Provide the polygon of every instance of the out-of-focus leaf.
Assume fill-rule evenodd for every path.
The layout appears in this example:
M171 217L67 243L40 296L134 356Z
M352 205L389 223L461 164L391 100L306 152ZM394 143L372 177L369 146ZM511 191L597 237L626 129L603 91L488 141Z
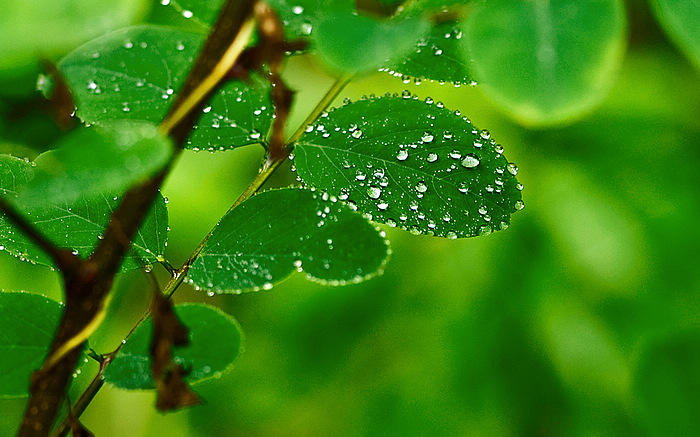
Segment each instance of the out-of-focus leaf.
M172 152L172 143L161 133L156 125L146 122L120 120L107 122L101 126L79 129L65 137L55 145L56 148L41 155L35 161L34 176L21 193L18 199L19 204L34 206L49 202L64 202L73 203L80 198L98 195L103 192L122 192L128 187L144 179L165 166Z
M517 167L502 156L503 148L492 139L489 132L476 129L469 120L428 99L423 103L405 92L403 96L391 96L354 102L333 111L309 128L296 146L294 160L298 174L307 185L328 191L347 201L372 220L407 229L416 234L427 234L451 238L483 235L507 227L512 213L522 208L521 186L516 179Z
M162 120L171 104L173 95L178 92L205 37L203 34L186 32L179 29L156 26L136 26L112 32L87 43L67 55L58 65L72 89L77 107L76 115L88 123L100 123L107 120L129 118L157 123ZM223 150L263 141L271 123L273 110L269 92L269 83L253 75L246 83L237 80L231 81L214 93L188 140L188 147L195 149Z
M237 321L231 316L212 306L201 304L183 304L175 306L176 314L189 331L189 345L173 348L173 356L175 363L180 364L187 373L184 379L189 382L195 382L216 376L230 369L238 357L242 354L244 346L243 333ZM121 348L110 365L106 369L104 376L106 381L118 387L126 389L154 389L154 383L151 371L152 361L150 350L153 331L153 324L150 318L138 328Z
M116 28L130 24L143 12L144 2L140 0L95 1L91 0L58 0L54 1L34 0L0 0L0 10L2 14L2 24L0 28L0 71L0 78L14 73L18 70L34 67L42 57L52 57L66 52L78 44Z
M382 269L388 255L388 242L364 219L334 197L304 189L289 188L263 192L249 199L222 218L214 232L189 270L188 280L198 287L220 293L267 289L289 276L295 270L304 270L309 278L333 285L357 282L372 276Z
M16 293L0 292L0 354L2 358L0 362L0 398L7 398L28 396L31 373L41 367L43 361L47 354L61 315L62 307L59 303L42 296L28 293Z
M355 2L352 0L269 0L268 2L279 14L285 29L285 34L287 38L298 38L309 37L316 38L315 30L318 24L326 19L328 15L342 11L348 12L353 11Z
M682 49L695 65L698 68L700 68L700 2L696 1L680 0L655 0L653 3L657 18L665 30L678 46Z
M567 0L537 1L503 0L476 4L465 21L464 32L472 62L473 72L486 95L523 123L538 125L557 123L580 115L590 110L602 100L612 84L620 65L625 44L625 13L621 0Z
M31 223L57 246L73 250L82 257L86 257L91 253L108 224L111 213L117 208L120 198L113 194L100 193L94 196L81 198L73 202L60 202L39 204L22 209L27 221ZM122 265L123 270L136 268L159 259L164 251L167 233L167 210L164 198L159 195L136 235ZM52 266L52 260L26 236L15 228L5 216L0 215L0 249L5 251L22 260ZM33 163L7 155L0 155L0 193L10 200L30 180Z

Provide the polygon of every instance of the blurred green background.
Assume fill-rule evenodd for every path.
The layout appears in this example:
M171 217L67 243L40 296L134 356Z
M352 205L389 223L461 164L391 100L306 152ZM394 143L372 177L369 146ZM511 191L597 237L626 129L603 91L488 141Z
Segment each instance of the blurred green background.
M371 436L466 435L483 436L700 435L700 270L697 265L700 248L700 73L670 44L654 22L646 2L628 0L629 48L611 93L595 111L568 126L530 131L503 115L482 96L479 88L432 84L408 85L384 73L355 80L339 98L408 89L422 97L430 96L470 117L476 126L488 129L506 148L506 157L519 165L526 209L514 215L511 228L488 237L451 241L386 229L394 252L383 276L358 285L330 288L311 283L298 274L270 291L210 298L183 285L175 300L212 302L237 318L247 335L246 352L230 373L194 386L207 404L165 416L155 411L152 392L129 392L105 386L83 417L85 425L99 436ZM179 266L253 177L263 152L253 147L224 153L186 152L162 192L170 199L169 260ZM37 67L27 64L0 76L0 152L33 156L57 134L31 91ZM91 343L100 353L112 350L150 302L149 290L141 274L132 271L119 279L108 318ZM2 255L0 259L0 289L28 291L62 299L57 274ZM295 57L289 63L285 78L299 91L292 124L296 126L332 82L309 57ZM0 436L12 435L21 417L25 400L0 400ZM87 366L76 381L75 397L89 380L94 368ZM285 169L270 184L292 183L294 176ZM144 16L143 9L127 19L136 22Z

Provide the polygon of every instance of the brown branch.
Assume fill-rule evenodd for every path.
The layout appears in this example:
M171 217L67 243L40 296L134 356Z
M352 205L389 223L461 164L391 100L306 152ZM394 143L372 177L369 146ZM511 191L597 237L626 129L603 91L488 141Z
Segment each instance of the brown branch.
M64 275L65 295L65 309L48 355L53 361L33 373L30 385L30 396L18 435L22 437L43 437L49 435L70 382L73 371L80 356L84 341L67 350L62 349L64 345L80 333L101 311L121 261L155 197L159 188L183 145L206 100L225 77L225 71L231 68L246 45L253 14L254 0L227 0L216 23L185 83L161 127L174 141L176 148L173 159L162 171L146 182L129 190L112 216L103 238L90 258L82 263L74 275ZM59 358L53 355L59 350L63 351ZM241 49L231 47L241 44L244 38ZM248 36L242 37L247 32Z

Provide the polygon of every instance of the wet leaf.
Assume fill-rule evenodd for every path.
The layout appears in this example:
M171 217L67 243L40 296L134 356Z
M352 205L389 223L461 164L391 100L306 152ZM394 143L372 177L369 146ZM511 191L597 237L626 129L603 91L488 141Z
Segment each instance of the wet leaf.
M189 270L188 280L199 287L219 293L238 292L271 288L273 284L286 278L295 270L304 270L309 278L333 285L357 282L374 275L382 269L388 254L388 244L374 227L344 204L325 194L297 188L288 188L263 192L249 199L222 218L213 234Z
M189 344L182 347L175 347L173 352L175 363L179 364L186 374L183 379L190 383L217 376L230 369L243 350L243 334L237 321L229 315L214 307L202 304L183 304L175 306L175 313L189 331ZM153 319L149 319L132 334L107 368L104 375L107 382L124 389L151 389L155 388L151 371L152 363L150 350L153 333Z
M36 205L48 202L64 202L73 203L80 198L97 195L103 192L123 192L130 186L143 180L165 166L173 150L170 140L161 133L156 125L145 122L119 120L107 122L100 127L83 128L72 132L54 145L55 149L44 153L35 159L34 177L20 194L18 202L24 205Z
M348 12L354 10L354 0L270 0L268 2L279 14L285 29L285 36L290 39L307 37L316 38L315 30L320 22L326 19L327 14L342 11Z
M47 354L62 313L62 306L57 302L40 295L25 293L16 293L0 292L0 354L3 358L0 362L0 398L24 397L29 395L29 383L32 372L40 368Z
M625 44L625 12L620 0L556 0L544 2L536 1L504 0L489 2L481 2L473 7L465 22L464 32L472 62L473 72L484 93L516 118L526 124L539 125L557 123L582 114L590 110L601 101L611 87L621 62Z
M134 120L144 120L157 123L164 117L175 95L181 87L195 56L203 43L205 35L187 32L174 28L155 26L138 26L115 31L87 43L70 53L58 64L73 92L77 107L76 115L88 123L101 123L107 120L128 118ZM247 83L236 80L227 83L214 94L187 141L188 148L197 149L221 150L262 142L269 129L272 118L272 106L269 94L269 84L256 76L251 76Z
M451 82L457 85L470 84L473 80L470 70L468 59L465 55L466 51L462 46L466 43L459 24L455 22L446 22L433 27L429 35L422 38L418 41L412 52L405 58L385 69L393 72L397 75L405 75L420 79L428 79L443 82Z
M657 17L664 29L674 41L694 63L697 68L700 68L700 5L697 1L677 0L656 0L652 2Z
M81 256L86 257L92 252L109 221L111 212L118 206L120 199L117 195L100 193L94 196L81 198L73 202L60 202L39 204L23 209L28 221L59 247L71 249ZM132 246L122 265L123 270L137 268L146 263L155 262L163 253L165 247L167 232L167 210L164 198L159 195L135 237ZM0 214L0 249L22 260L52 266L52 260L27 237L17 230L8 219ZM33 163L7 155L0 155L0 194L10 199L30 180Z
M391 96L357 101L332 111L302 136L294 150L297 173L306 184L328 191L346 201L372 220L409 230L413 233L453 238L481 235L507 227L512 213L522 208L521 188L515 177L518 168L503 156L503 147L497 144L486 130L480 131L468 120L429 99L423 102L405 92L403 96Z
M420 38L429 33L430 25L428 21L419 16L389 20L379 20L349 12L325 13L324 18L318 23L314 41L315 50L324 63L333 69L347 73L367 72L376 69L408 54Z

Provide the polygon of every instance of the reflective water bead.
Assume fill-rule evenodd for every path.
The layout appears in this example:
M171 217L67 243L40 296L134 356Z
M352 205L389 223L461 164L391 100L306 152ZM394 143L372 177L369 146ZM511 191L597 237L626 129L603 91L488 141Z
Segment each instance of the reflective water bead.
M397 159L400 161L405 161L409 156L409 154L407 150L401 149L397 154Z
M430 153L426 159L427 161L432 163L433 162L437 161L438 157L439 156L435 153Z
M461 162L462 167L469 168L469 169L477 167L480 163L480 161L476 155L472 154L467 154Z
M381 196L382 190L378 187L368 187L367 192L368 196L373 199L377 199Z

